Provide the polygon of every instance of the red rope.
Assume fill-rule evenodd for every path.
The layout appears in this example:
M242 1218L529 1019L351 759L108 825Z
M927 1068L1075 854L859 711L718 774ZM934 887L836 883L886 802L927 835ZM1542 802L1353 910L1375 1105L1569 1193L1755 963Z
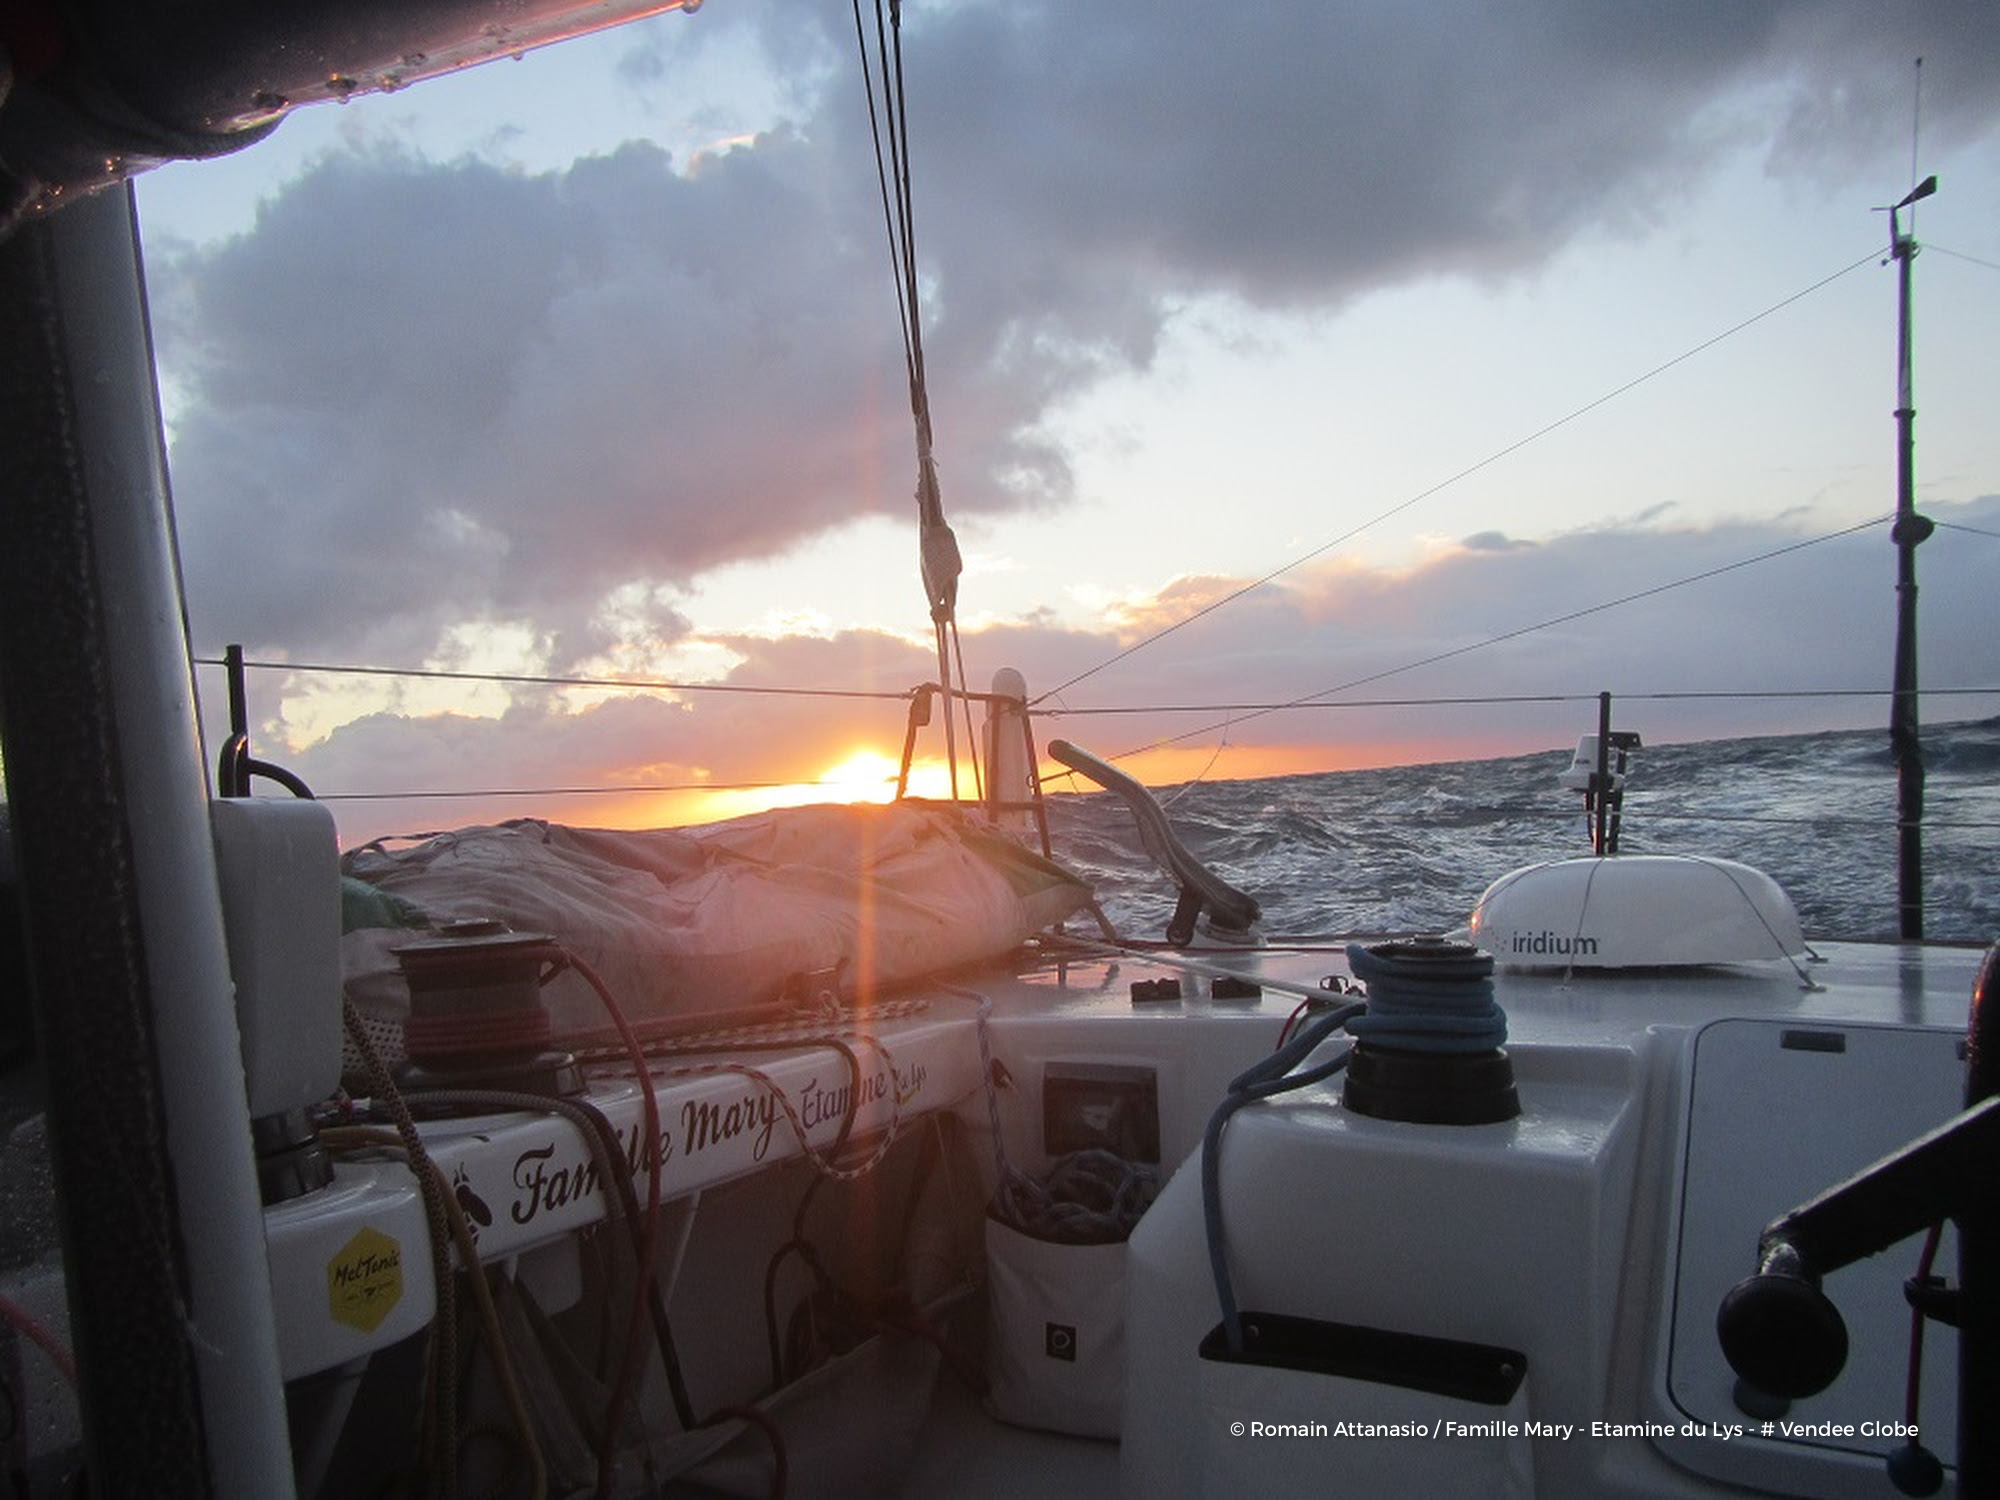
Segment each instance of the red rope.
M71 1386L75 1386L76 1370L71 1351L30 1313L9 1297L0 1293L0 1319L37 1345L47 1356Z
M434 1063L450 1063L471 1056L499 1053L535 1053L549 1048L553 1032L547 1010L538 1005L531 1007L437 1014L411 1014L404 1023L405 1052L412 1060Z

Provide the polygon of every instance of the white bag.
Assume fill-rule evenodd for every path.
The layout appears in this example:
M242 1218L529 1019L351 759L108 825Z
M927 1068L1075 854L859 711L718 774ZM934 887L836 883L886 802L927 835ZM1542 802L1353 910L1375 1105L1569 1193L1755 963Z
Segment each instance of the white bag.
M989 1216L985 1221L989 1295L988 1410L995 1418L1017 1425L1094 1437L1117 1438L1120 1428L1123 1385L1124 1283L1127 1247L1123 1242L1089 1245L1056 1243L1031 1237Z

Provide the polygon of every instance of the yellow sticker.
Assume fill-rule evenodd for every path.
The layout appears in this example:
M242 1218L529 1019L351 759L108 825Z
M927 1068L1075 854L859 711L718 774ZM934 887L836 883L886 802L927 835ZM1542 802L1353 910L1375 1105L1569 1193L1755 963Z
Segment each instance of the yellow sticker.
M331 1318L365 1333L376 1330L401 1299L403 1288L400 1249L397 1240L371 1227L361 1228L327 1265L329 1308Z

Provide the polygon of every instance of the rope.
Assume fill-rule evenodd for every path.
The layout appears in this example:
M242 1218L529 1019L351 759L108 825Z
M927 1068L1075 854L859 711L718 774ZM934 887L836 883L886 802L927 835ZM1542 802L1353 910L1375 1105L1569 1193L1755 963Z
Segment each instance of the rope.
M996 1188L989 1215L1036 1240L1072 1245L1098 1245L1124 1242L1158 1193L1158 1173L1152 1166L1129 1161L1104 1148L1089 1148L1060 1157L1039 1180L1012 1169Z
M489 1089L442 1088L422 1091L421 1098L428 1104L479 1112L553 1113L566 1119L580 1134L604 1189L606 1219L631 1250L635 1283L641 1287L643 1239L638 1202L632 1181L636 1168L626 1153L618 1133L603 1110L584 1099ZM650 1290L650 1312L671 1399L684 1430L692 1430L697 1424L656 1277Z
M958 799L958 748L953 696L966 691L962 652L957 652L956 600L962 560L957 540L944 515L934 451L934 426L927 383L916 252L906 83L903 69L901 0L876 0L873 63L859 0L851 7L876 160L876 172L892 273L895 279L917 460L916 504L919 523L919 556L927 608L934 625L951 795ZM980 781L968 702L966 729L975 785ZM876 77L881 83L881 101L876 98Z
M652 1298L656 1284L654 1265L662 1190L661 1128L655 1087L643 1047L608 987L594 969L576 954L551 943L552 959L573 968L596 992L625 1045L638 1081L647 1132L647 1197L641 1225L638 1282L628 1329L635 1327ZM627 1408L636 1395L641 1341L630 1335L607 1414L599 1465L597 1495L605 1500L615 1491L618 1454L617 1435Z
M1212 1115L1205 1130L1201 1150L1201 1180L1204 1221L1211 1272L1215 1284L1225 1338L1231 1351L1240 1353L1244 1346L1243 1328L1226 1257L1220 1196L1219 1155L1222 1133L1233 1114L1249 1104L1318 1083L1346 1068L1351 1048L1325 1063L1298 1074L1291 1072L1325 1040L1363 1014L1368 1007L1358 1002L1342 1005L1304 1027L1295 1038L1235 1078L1228 1085L1223 1102Z
M842 1167L811 1144L808 1131L782 1086L766 1072L747 1063L722 1061L666 1069L666 1077L692 1077L732 1074L750 1079L766 1090L781 1110L797 1141L802 1156L821 1176L844 1182L857 1180L871 1173L887 1155L901 1131L903 1106L908 1102L887 1049L875 1040L864 1037L883 1059L889 1083L886 1093L891 1103L891 1117L882 1138L859 1164Z
M1922 248L1927 252L1940 254L1990 270L2000 271L2000 264L1969 254L1951 249L1932 242L1926 242Z
M1356 942L1345 950L1352 973L1367 986L1368 1010L1349 1024L1348 1031L1362 1041L1401 1050L1432 1053L1480 1053L1502 1046L1507 1036L1505 1015L1494 999L1493 958L1483 953L1461 959L1401 956L1391 951L1397 944L1372 948Z
M760 1419L732 1407L699 1419L693 1412L654 1268L661 1188L656 1078L733 1074L750 1078L768 1091L789 1122L803 1155L824 1180L855 1181L877 1168L898 1139L907 1100L887 1045L847 1024L830 1036L826 1023L731 1027L644 1043L596 973L576 955L551 942L540 956L549 966L544 981L569 966L591 984L604 1004L624 1047L599 1047L599 1063L621 1055L637 1074L650 1134L644 1153L649 1195L642 1211L631 1182L635 1171L606 1115L584 1100L498 1090L438 1089L421 1092L426 1104L462 1109L554 1113L569 1119L583 1137L604 1188L607 1218L623 1225L634 1252L634 1292L628 1332L609 1395L598 1455L598 1493L615 1490L619 1433L636 1386L641 1321L649 1311L676 1413L685 1431L733 1418L752 1421L772 1436L782 1489L785 1461L782 1444ZM397 1120L397 1131L335 1131L330 1144L392 1146L408 1157L433 1218L433 1270L439 1289L439 1325L435 1359L431 1433L445 1433L431 1462L433 1493L454 1494L457 1470L444 1468L457 1422L456 1385L436 1378L437 1368L456 1369L457 1327L452 1315L449 1240L455 1240L461 1257L477 1278L476 1248L443 1175L425 1154L406 1103L350 1005L346 1020L383 1104ZM775 1079L758 1067L735 1061L701 1062L654 1072L646 1062L647 1049L681 1051L720 1045L766 1051L821 1045L839 1052L848 1065L850 1091L835 1140L825 1153L814 1148L796 1108ZM833 1159L847 1146L862 1104L866 1081L855 1043L868 1047L881 1059L892 1113L885 1135L862 1161L843 1164ZM500 1378L530 1458L530 1478L536 1494L544 1493L543 1468L500 1341L497 1313L482 1307ZM929 1001L908 1000L870 1007L871 1018L882 1019L923 1013ZM463 1031L450 1017L439 1034ZM474 1293L489 1302L482 1278ZM491 1041L477 1025L471 1031L481 1041Z
M464 1013L412 1014L405 1019L403 1030L406 1054L412 1061L450 1063L490 1053L533 1053L549 1048L552 1033L549 1015L543 1007L517 1009L494 1009Z
M76 1382L76 1369L74 1357L68 1347L26 1309L10 1297L0 1293L0 1320L36 1345L73 1389Z
M791 1238L775 1252L767 1264L764 1288L764 1306L767 1342L774 1391L786 1384L787 1374L779 1337L776 1304L777 1276L787 1255L795 1252L806 1265L822 1290L834 1282L805 1233L805 1217L820 1186L829 1179L816 1174L795 1207ZM833 1043L842 1053L849 1067L850 1093L834 1139L829 1148L828 1156L836 1156L845 1148L857 1118L862 1084L861 1064L858 1054L844 1043Z
M1359 709L1543 705L1599 702L1600 691L1566 693L1433 695L1320 701L1324 694L1281 701L1135 704L1045 708L1035 711L1042 718L1193 713L1264 714L1300 709L1354 710ZM1895 695L1889 687L1820 689L1734 689L1651 691L1619 690L1614 695L1620 702L1644 702L1805 700L1843 698L1886 698ZM2000 685L1968 687L1924 687L1920 691L1922 697L1986 697L2000 695ZM1939 529L1973 530L1938 522ZM1978 533L1998 538L2000 533Z
M455 1439L456 1421L457 1323L453 1271L448 1244L449 1231L443 1194L434 1175L420 1168L430 1161L407 1105L351 1001L343 999L343 1023L373 1089L392 1119L426 1209L437 1308L432 1341L425 1435L432 1496L454 1496L457 1490Z
M429 1175L445 1209L445 1221L471 1286L482 1330L486 1336L495 1373L529 1469L529 1495L538 1500L547 1494L546 1464L526 1404L471 1231L462 1208L438 1164L427 1158L408 1161L413 1173ZM401 1133L392 1129L347 1126L329 1128L320 1134L329 1148L376 1147L408 1155Z
M1033 1238L1068 1244L1103 1244L1123 1241L1157 1194L1157 1173L1148 1165L1132 1163L1104 1149L1084 1150L1059 1159L1041 1180L1016 1168L1006 1154L988 1024L993 1006L991 997L977 991L943 984L942 991L975 1003L975 1027L996 1169L996 1188L988 1209L991 1216Z

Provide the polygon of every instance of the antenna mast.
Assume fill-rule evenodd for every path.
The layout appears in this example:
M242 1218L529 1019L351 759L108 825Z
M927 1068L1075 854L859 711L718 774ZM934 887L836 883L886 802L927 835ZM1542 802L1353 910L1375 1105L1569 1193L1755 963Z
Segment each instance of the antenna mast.
M1898 776L1898 900L1900 936L1908 941L1923 938L1922 827L1925 775L1920 738L1918 697L1916 548L1933 533L1934 524L1914 509L1914 415L1911 364L1911 267L1917 247L1913 231L1905 235L1898 215L1908 207L1914 225L1914 204L1937 191L1937 177L1929 175L1890 208L1890 257L1898 269L1897 409L1897 510L1890 537L1898 550L1896 642L1890 728L1891 749Z

